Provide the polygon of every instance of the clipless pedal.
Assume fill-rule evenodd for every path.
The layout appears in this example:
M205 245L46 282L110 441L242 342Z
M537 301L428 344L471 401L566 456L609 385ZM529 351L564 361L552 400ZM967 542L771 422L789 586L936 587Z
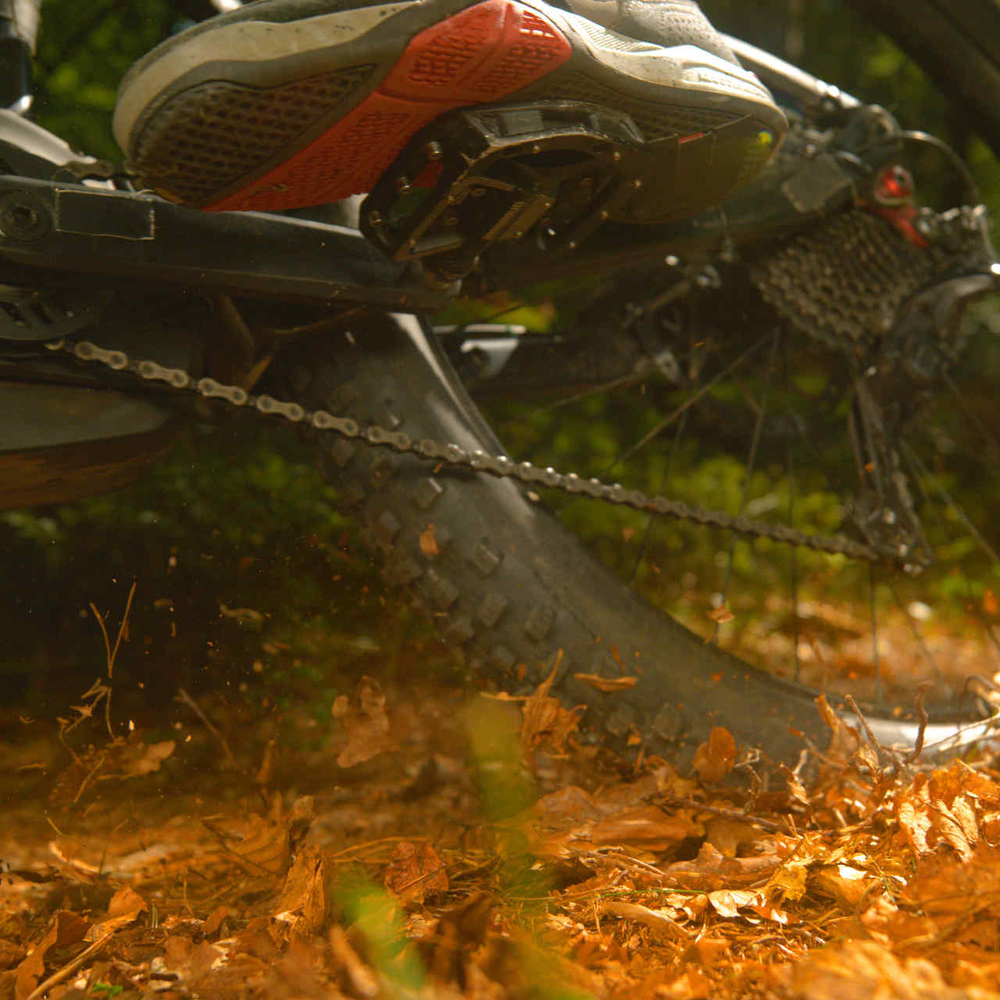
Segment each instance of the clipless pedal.
M628 115L578 102L551 102L462 110L442 117L415 137L377 183L362 205L361 229L393 261L421 260L427 275L445 283L464 277L490 245L528 239L553 252L572 251L606 220L627 215L627 204L639 192L653 163L650 153L642 149L643 137ZM662 151L656 159L663 166Z

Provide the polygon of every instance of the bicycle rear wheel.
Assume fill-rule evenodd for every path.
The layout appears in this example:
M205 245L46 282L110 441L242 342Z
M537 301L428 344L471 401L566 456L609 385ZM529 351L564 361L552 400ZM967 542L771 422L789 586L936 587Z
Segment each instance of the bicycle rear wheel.
M581 548L578 538L513 482L429 467L420 461L343 440L321 444L322 468L348 510L360 520L366 542L384 555L386 581L409 589L432 614L445 639L463 648L470 671L512 693L527 693L554 672L553 692L569 706L585 705L584 729L620 750L659 754L673 761L688 760L716 726L728 727L741 747L761 747L770 757L793 762L808 740L823 747L829 734L815 704L816 692L759 670L702 639L645 601ZM370 317L351 335L317 344L285 367L285 382L306 405L405 430L414 439L428 437L500 454L501 448L431 336L411 317ZM911 721L871 718L878 737L885 742L912 745L919 727ZM951 724L929 731L928 742L953 732Z
M688 759L716 725L727 726L742 746L760 747L775 758L793 761L803 747L803 736L821 746L828 734L814 703L817 692L755 668L694 633L641 598L621 579L583 551L578 539L514 483L431 468L409 458L370 451L352 442L323 444L323 469L348 508L360 518L367 541L384 554L386 579L409 589L437 620L445 637L463 649L470 669L509 691L525 693L555 670L554 690L568 705L585 705L585 725L591 733L620 749L660 754L672 760ZM351 338L311 346L311 353L288 359L284 377L305 403L405 431L412 437L452 441L467 449L503 453L502 447L426 329L410 319L370 318L360 323ZM958 51L987 52L996 73L995 52L967 30L976 12L994 14L993 4L978 0L962 7L971 16L954 20L929 68L947 68ZM890 709L867 718L880 740L912 745L919 728L904 706L896 718ZM926 734L928 743L955 731L955 722L941 721ZM998 104L980 108L984 133L991 127ZM885 3L878 6L896 11L902 21L902 5ZM933 37L921 29L920 44L932 44Z

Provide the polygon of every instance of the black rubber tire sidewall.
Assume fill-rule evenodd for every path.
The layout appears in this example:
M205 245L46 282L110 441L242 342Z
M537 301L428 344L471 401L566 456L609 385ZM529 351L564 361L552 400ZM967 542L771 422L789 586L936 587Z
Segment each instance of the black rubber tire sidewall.
M553 690L567 706L584 705L584 731L622 750L658 754L677 762L688 760L716 725L728 727L742 747L761 747L772 757L795 761L803 747L803 733L823 745L828 734L815 705L813 692L761 672L712 646L645 602L581 549L579 541L515 481L433 466L419 459L328 434L316 436L323 476L336 488L343 508L360 521L364 541L383 556L386 581L408 590L433 617L445 639L462 650L468 667L479 677L511 693L527 693L556 668ZM415 318L371 315L348 333L298 347L283 363L283 383L305 405L407 433L415 440L427 438L500 454L499 445L434 341ZM633 686L606 693L580 675L635 679Z

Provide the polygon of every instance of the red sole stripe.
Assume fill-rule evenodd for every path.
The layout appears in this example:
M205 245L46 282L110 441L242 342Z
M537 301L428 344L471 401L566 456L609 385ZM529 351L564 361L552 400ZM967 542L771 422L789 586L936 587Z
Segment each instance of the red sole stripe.
M554 26L537 13L511 0L486 0L418 33L409 43L392 71L379 87L336 124L267 175L207 207L211 210L250 210L267 211L321 204L369 190L413 135L442 113L464 106L494 102L540 79L570 59L571 44Z

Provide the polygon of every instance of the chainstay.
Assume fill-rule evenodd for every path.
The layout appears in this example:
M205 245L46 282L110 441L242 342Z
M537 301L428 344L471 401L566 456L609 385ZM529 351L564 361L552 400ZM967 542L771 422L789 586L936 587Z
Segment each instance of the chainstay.
M660 495L653 496L602 481L510 459L430 439L415 440L405 433L370 424L364 428L351 418L339 417L323 409L308 410L296 403L283 401L266 394L251 394L239 386L223 384L209 377L195 378L181 368L165 367L152 360L133 360L123 351L105 349L89 341L72 342L62 339L44 344L52 352L67 354L80 361L100 364L118 373L131 374L144 381L158 383L175 392L215 400L268 417L275 417L378 447L415 456L438 465L518 480L527 486L550 488L575 496L584 496L659 516L730 531L747 538L764 538L781 543L868 562L905 561L906 552L883 552L842 535L819 535L743 516L734 516Z

